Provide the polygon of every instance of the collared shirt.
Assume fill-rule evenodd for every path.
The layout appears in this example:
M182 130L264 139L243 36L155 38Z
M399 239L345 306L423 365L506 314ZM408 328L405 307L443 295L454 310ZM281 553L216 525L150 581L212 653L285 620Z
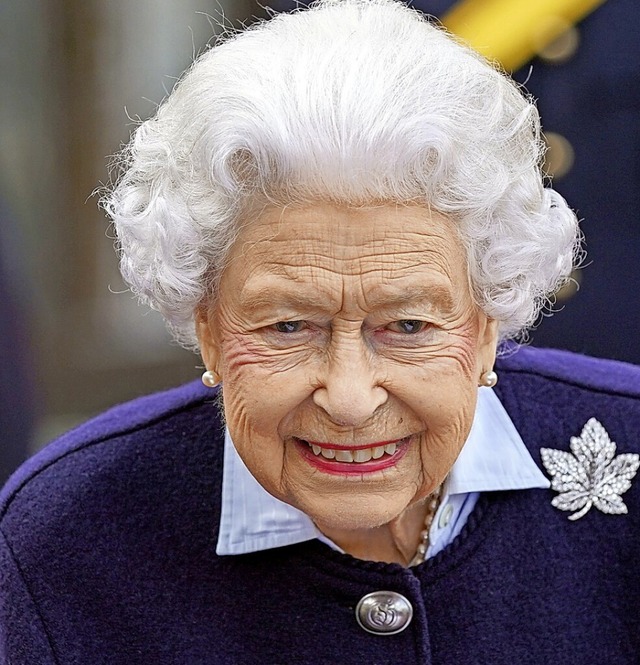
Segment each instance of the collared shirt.
M435 555L450 543L460 532L477 502L480 492L550 487L550 483L534 462L519 434L495 393L491 389L483 388L478 391L478 401L471 431L443 486L440 505L431 525L427 558ZM232 555L259 551L306 541L317 538L340 552L339 547L320 532L307 515L270 495L253 477L237 453L227 429L225 440L220 531L216 550L218 555Z

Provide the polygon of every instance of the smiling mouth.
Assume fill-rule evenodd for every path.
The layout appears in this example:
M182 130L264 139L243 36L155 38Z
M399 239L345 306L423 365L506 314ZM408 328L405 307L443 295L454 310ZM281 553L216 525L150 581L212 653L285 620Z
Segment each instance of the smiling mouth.
M367 447L363 446L344 447L333 444L320 444L297 438L298 442L309 449L316 458L328 460L341 463L352 463L355 465L378 460L383 462L395 455L398 450L398 447L407 442L410 437L387 442L381 442L375 445Z

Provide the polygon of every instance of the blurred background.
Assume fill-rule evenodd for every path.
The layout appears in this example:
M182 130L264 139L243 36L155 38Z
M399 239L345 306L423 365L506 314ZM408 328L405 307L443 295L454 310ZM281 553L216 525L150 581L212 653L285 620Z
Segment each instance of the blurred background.
M125 142L138 120L149 117L193 58L211 43L220 23L235 26L265 17L268 6L280 12L294 8L291 1L215 0L1 0L0 11L0 484L25 457L59 433L117 402L199 377L200 358L173 345L158 315L138 306L121 282L107 222L96 206L95 188L108 181L108 158ZM573 1L586 7L579 15L553 12L544 18L509 14L515 6L536 5L529 0L472 0L470 10L491 12L504 22L488 32L504 36L520 31L527 48L503 64L538 99L549 149L546 167L556 186L582 218L588 253L587 266L575 275L575 282L558 294L556 308L564 311L543 321L532 335L532 343L640 363L640 227L637 220L640 207L640 4L639 0ZM453 0L416 0L409 4L453 24ZM568 0L538 3L558 7ZM458 14L457 25L465 25L466 17Z

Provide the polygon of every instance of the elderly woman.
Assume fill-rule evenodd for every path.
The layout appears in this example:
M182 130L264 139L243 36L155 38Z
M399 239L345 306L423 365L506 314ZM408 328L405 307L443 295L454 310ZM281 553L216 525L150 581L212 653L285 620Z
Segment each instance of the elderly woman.
M162 312L177 339L200 352L206 367L202 382L120 406L63 437L25 465L4 490L0 505L0 651L2 663L27 664L402 663L466 664L637 663L640 650L638 582L640 496L634 482L640 442L640 372L630 366L506 344L535 321L548 296L565 281L580 250L576 218L559 195L543 185L539 120L533 104L508 78L412 10L393 0L324 0L305 11L275 17L221 43L201 56L152 119L139 126L128 148L121 180L104 201L118 234L122 272L136 294Z

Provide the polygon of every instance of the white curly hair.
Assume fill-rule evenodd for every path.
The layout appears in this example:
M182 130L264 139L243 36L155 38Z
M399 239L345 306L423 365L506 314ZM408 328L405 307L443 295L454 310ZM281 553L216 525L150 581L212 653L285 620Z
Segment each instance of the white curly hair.
M101 202L116 228L122 275L136 295L162 313L178 342L197 349L194 320L197 308L215 296L227 256L242 223L248 223L247 210L258 201L285 205L323 201L356 207L387 202L422 204L448 216L456 225L468 254L469 273L476 302L490 318L498 320L501 339L516 337L533 324L555 290L565 282L580 254L580 234L576 217L559 194L545 185L541 167L544 152L539 117L533 101L507 76L417 12L397 0L320 0L307 9L279 15L225 38L198 58L152 118L138 126L120 159L120 180Z

